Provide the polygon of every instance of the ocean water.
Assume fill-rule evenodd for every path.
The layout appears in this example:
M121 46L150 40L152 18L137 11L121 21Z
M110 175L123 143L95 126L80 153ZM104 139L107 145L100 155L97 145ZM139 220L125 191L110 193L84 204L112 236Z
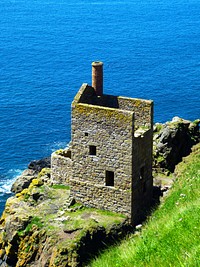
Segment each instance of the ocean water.
M0 153L0 213L2 212L6 200L10 193L11 184L32 159L39 159L49 155L56 149L66 146L70 139L70 106L72 99L83 82L91 84L91 61L100 60L104 62L104 93L151 99L155 101L155 111L154 122L164 122L176 116L192 120L200 117L199 101L200 97L200 26L200 0L132 0L127 1L103 0L1 0L0 15Z

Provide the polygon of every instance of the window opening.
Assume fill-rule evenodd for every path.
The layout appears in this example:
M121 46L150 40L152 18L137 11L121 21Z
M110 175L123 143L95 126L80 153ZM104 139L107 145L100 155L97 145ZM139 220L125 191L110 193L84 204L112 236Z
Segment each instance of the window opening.
M142 189L144 194L147 190L146 186L146 182L143 183L143 188Z
M89 154L92 155L96 155L96 146L89 146Z
M144 167L145 166L141 167L140 172L140 177L139 177L141 180L144 179Z
M106 186L114 186L114 172L110 171L106 171Z
M85 132L85 136L88 136L88 134L89 133Z
M71 159L71 150L68 150L66 154L64 155L67 157Z

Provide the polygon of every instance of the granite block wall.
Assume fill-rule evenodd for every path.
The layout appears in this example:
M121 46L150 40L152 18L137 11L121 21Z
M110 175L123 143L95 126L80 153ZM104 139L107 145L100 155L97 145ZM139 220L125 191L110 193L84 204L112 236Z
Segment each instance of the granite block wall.
M146 212L151 204L152 196L153 183L152 170L152 138L153 132L151 128L150 130L146 131L142 134L136 138L134 138L133 147L133 172L132 195L132 220L133 224L137 224L141 219L143 219Z
M76 196L76 201L80 202L89 207L94 207L100 209L108 210L126 215L127 217L131 218L131 193L130 191L126 191L119 189L114 188L116 187L107 187L100 185L96 184L95 186L91 186L89 183L81 181L73 180L70 181L70 183L72 192L72 195Z
M135 118L135 130L140 127L152 128L153 122L153 115L152 117L153 111L153 101L149 100L137 99L134 98L118 97L119 108L121 109L130 110L134 112Z
M87 84L83 84L72 103L72 118L71 129L70 158L65 155L52 154L52 178L60 182L69 184L71 189L71 195L78 201L87 206L119 212L128 216L134 225L141 220L147 206L151 201L153 184L152 175L152 136L153 114L153 102L146 100L118 97L107 95L97 96L93 88Z
M73 179L77 179L81 181L87 181L93 184L98 184L105 185L105 174L106 170L115 172L115 187L119 187L122 189L130 189L130 176L132 176L132 148L133 128L134 124L133 117L133 113L129 111L125 111L102 107L84 104L79 104L74 108L72 110L72 148L71 146L72 157ZM96 147L95 155L90 152L91 147Z
M92 206L96 205L97 209L101 202L101 197L105 198L104 204L106 209L107 203L112 203L114 211L118 211L120 208L113 204L119 202L122 209L127 210L127 194L131 200L132 166L132 141L134 128L134 117L133 112L84 104L81 103L72 108L72 140L73 140L71 149L72 155L72 163L73 175L70 181L72 194L77 196L77 192L79 192L79 199L85 201L85 191L87 195L91 196L95 193L94 197L88 197L87 204ZM124 199L122 202L123 196L123 192L113 194L108 192L117 192L118 189L124 191ZM91 147L96 149L91 154ZM84 189L80 183L80 182L85 183ZM107 177L107 173L111 175L111 178ZM113 180L110 185L109 179ZM97 188L96 186L101 186L101 189Z
M62 153L59 154L59 152L53 152L51 156L51 179L53 183L58 184L69 184L69 181L72 176L72 162L70 157L65 155L67 155L67 153L64 154Z
M90 86L84 83L80 90L76 96L74 103L82 103L113 108L130 111L134 112L135 116L135 129L142 127L151 128L153 124L153 101L151 100L147 100L135 98L121 97L122 96L105 95L105 94L100 97L98 97L95 93L94 89Z

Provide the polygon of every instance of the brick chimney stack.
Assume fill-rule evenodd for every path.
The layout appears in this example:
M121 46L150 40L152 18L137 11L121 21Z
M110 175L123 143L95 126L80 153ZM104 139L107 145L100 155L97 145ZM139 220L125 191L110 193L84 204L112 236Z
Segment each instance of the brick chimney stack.
M103 62L97 61L93 62L92 63L92 86L95 90L97 95L100 96L104 95L103 94Z

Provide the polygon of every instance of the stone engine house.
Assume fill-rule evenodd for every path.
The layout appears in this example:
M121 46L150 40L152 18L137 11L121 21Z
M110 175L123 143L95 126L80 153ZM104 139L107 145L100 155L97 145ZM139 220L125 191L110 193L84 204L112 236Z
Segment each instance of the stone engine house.
M151 201L153 184L152 173L152 147L153 125L153 101L109 95L103 93L103 62L92 62L92 86L87 84L83 84L74 99L72 103L71 140L68 148L62 151L54 152L51 157L52 175L52 180L62 183L69 184L72 196L78 201L87 206L113 211L126 215L134 225L140 221Z

